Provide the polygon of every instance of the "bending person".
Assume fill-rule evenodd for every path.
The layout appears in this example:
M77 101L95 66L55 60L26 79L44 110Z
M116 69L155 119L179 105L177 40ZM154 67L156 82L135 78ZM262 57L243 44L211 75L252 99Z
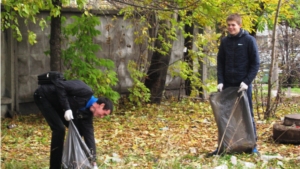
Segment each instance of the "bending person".
M60 79L51 79L53 84L44 84L39 86L34 93L34 100L36 104L45 118L52 131L50 158L50 169L60 169L62 164L62 159L65 131L65 127L68 127L68 122L72 119L82 137L93 155L92 165L94 165L94 169L98 168L96 164L96 148L94 136L93 117L98 117L102 118L112 113L113 107L111 100L103 97L98 98L94 97L92 89L85 83L79 80L70 80L64 81Z

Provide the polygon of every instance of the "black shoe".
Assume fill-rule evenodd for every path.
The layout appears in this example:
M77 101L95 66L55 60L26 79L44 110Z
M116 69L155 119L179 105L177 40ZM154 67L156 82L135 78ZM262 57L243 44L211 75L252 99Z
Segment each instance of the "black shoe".
M217 149L210 153L208 153L207 152L206 157L210 157L214 156L218 154L218 147Z

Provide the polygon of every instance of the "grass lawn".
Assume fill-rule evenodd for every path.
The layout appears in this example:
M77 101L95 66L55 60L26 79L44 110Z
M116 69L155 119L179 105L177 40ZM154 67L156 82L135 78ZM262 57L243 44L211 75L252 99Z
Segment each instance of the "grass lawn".
M294 93L300 94L300 88L291 88L291 92ZM285 89L287 90L286 87Z

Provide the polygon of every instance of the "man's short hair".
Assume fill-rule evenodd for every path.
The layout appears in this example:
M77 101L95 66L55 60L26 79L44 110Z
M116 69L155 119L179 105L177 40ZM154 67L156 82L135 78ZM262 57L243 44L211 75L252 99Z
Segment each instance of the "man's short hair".
M113 104L111 100L105 97L99 97L96 103L99 104L100 104L104 103L105 105L103 109L106 110L111 110L110 114L112 114L113 110Z
M240 15L236 13L234 14L232 14L227 17L226 22L231 21L236 21L237 23L237 24L241 25L242 23L242 19Z

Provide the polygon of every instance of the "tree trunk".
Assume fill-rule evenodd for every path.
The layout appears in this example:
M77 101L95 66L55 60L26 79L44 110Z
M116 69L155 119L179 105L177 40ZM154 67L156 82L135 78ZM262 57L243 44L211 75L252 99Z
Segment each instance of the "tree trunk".
M152 40L153 39L157 37L159 25L158 18L157 14L154 12L150 14L149 20L149 24L151 25L149 29L149 36ZM149 49L148 52L148 56L147 61L150 62L153 55L153 50ZM155 44L155 42L152 42L147 44L149 45L153 48Z
M289 58L289 41L290 43L289 34L289 27L287 23L287 21L284 26L285 28L284 42L284 46L285 58L281 59L286 61L285 62L285 63L281 65L286 65L286 72L285 70L287 77L288 75L286 82L287 80L287 87L291 87L292 83L291 68L291 62ZM284 55L283 56L284 58Z
M194 29L193 25L185 25L185 33L190 34L190 36L187 36L184 40L185 51L184 52L184 61L187 62L190 68L193 69L193 61L189 53L190 50L192 50L193 43L192 45L193 38L192 37L193 33L193 29ZM191 81L188 77L185 81L185 92L187 96L190 96L192 89L191 85Z
M151 98L150 99L152 103L155 103L160 104L165 86L166 79L167 73L168 68L170 59L170 54L169 54L165 56L160 53L156 51L153 54L150 67L148 71L148 77L145 82L146 87L150 89L151 94ZM156 46L160 47L162 45L160 41L158 40L156 40L155 45Z
M171 53L171 49L169 49L168 54L164 55L157 51L154 51L153 56L152 56L150 65L145 82L145 86L150 89L151 96L150 99L151 103L153 103L160 104L165 86L166 78L170 60ZM165 29L159 26L158 31L164 38L168 43L172 43L171 42L167 37L167 33L166 35ZM155 44L154 43L155 48L161 48L163 44L160 40L156 39Z
M56 16L51 16L51 23L50 42L50 67L51 71L61 71L61 62L60 64L61 58L61 19L60 15ZM62 4L60 0L52 0L53 5L61 7L62 5Z
M274 24L272 36L272 50L271 59L271 63L269 71L268 87L268 91L267 104L266 111L264 115L264 117L265 119L270 117L271 112L272 114L271 99L272 82L272 78L273 72L272 74L276 60L275 54L276 46L276 31L278 19L280 7L281 5L281 0L279 0L278 3L275 19Z

